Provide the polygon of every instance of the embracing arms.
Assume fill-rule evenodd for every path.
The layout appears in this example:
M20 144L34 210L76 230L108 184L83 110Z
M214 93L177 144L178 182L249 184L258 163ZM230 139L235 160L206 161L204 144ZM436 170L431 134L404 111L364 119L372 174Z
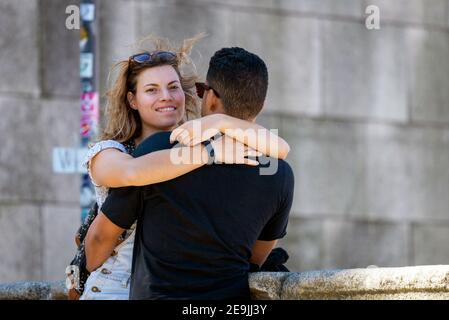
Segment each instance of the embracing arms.
M170 139L172 142L177 140L185 145L193 146L203 141L207 140L211 137L220 132L266 155L274 158L285 159L290 151L290 147L286 141L269 130L253 122L236 118L223 114L212 114L199 119L189 121L173 130Z
M206 164L208 160L208 154L204 145L198 144L199 145L179 148L176 152L191 154L198 154L197 161L193 161L189 163L173 163L171 156L172 149L163 150L157 151L135 158L114 148L103 150L94 157L90 163L90 168L92 177L96 184L109 187L141 186L158 183L170 180L194 170ZM226 136L212 142L216 159L221 162L231 164L237 164L258 165L257 161L245 158L247 156L254 156L259 154L253 150ZM233 152L233 157L225 157L226 152ZM234 149L224 148L221 145L235 147Z
M213 142L217 162L232 164L238 164L259 165L256 160L247 159L244 157L257 155L255 150L272 157L285 159L291 147L284 140L258 124L231 117L223 114L215 114L196 120L189 121L173 131L170 138L173 142L177 140L187 146L181 148L190 149L191 152L201 154L201 163L176 164L171 161L171 150L161 150L136 158L115 149L107 149L102 151L93 158L90 164L91 174L96 184L109 187L140 186L157 183L173 179L196 169L207 163L207 152L200 142L208 139L220 131L226 135ZM193 127L199 123L201 127L199 134ZM229 157L230 151L234 155Z

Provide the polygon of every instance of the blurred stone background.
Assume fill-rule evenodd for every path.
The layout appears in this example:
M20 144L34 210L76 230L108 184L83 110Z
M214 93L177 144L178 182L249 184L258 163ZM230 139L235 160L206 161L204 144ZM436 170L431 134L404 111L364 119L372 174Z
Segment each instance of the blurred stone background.
M294 169L296 180L295 196L287 237L279 243L290 253L289 268L293 271L364 267L371 265L386 267L437 264L449 264L449 68L449 0L186 0L182 1L98 0L101 93L104 94L109 67L118 59L126 58L132 51L130 46L136 39L152 33L178 41L205 30L209 35L194 50L193 57L200 73L204 77L209 57L223 46L241 46L260 55L268 64L270 75L269 96L259 122L271 128L277 128L292 147L288 160ZM74 234L80 223L79 195L80 177L76 174L54 174L52 168L52 150L56 147L77 147L79 142L79 31L65 29L66 7L71 4L79 5L79 0L0 0L0 175L0 282L31 280L59 280L64 278L64 270L74 253ZM372 4L380 7L381 30L367 30L365 8Z

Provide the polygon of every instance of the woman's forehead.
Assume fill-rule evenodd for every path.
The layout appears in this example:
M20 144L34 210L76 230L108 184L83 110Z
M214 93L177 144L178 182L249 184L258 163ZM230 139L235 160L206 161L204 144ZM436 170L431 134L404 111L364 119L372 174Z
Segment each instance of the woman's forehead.
M179 77L177 73L173 67L168 65L160 66L144 69L139 75L139 80L143 80L144 82L159 83L169 83L173 81L179 81Z

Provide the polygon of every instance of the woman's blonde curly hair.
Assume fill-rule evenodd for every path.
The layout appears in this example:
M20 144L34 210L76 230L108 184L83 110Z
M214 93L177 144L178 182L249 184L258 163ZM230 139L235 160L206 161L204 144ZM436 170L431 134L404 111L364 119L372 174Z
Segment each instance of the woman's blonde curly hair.
M99 137L100 140L106 140L111 139L123 143L130 139L140 137L142 130L140 114L130 107L127 97L127 93L131 92L135 93L138 76L142 70L153 67L164 65L171 65L177 73L180 79L182 88L185 95L185 116L179 124L200 117L200 112L199 101L195 89L195 83L198 78L195 66L191 60L189 55L194 45L206 35L202 32L192 38L184 40L180 47L175 47L166 38L159 38L151 35L140 40L137 45L139 52L149 52L168 51L176 53L177 59L173 62L163 62L146 65L144 64L134 67L130 71L128 59L120 61L113 66L109 74L108 79L113 71L117 70L118 74L116 80L106 94L107 102L105 112L106 123L104 128ZM149 40L152 44L152 50L148 50L143 44Z

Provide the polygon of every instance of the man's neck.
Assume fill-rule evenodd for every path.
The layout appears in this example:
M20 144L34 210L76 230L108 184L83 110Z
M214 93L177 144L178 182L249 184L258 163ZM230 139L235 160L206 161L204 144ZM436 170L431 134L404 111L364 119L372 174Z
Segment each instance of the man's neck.
M151 135L158 132L165 131L169 131L173 129L174 128L168 128L165 130L160 130L143 126L142 130L142 134L137 138L135 139L135 143L136 147L138 145L147 138Z

